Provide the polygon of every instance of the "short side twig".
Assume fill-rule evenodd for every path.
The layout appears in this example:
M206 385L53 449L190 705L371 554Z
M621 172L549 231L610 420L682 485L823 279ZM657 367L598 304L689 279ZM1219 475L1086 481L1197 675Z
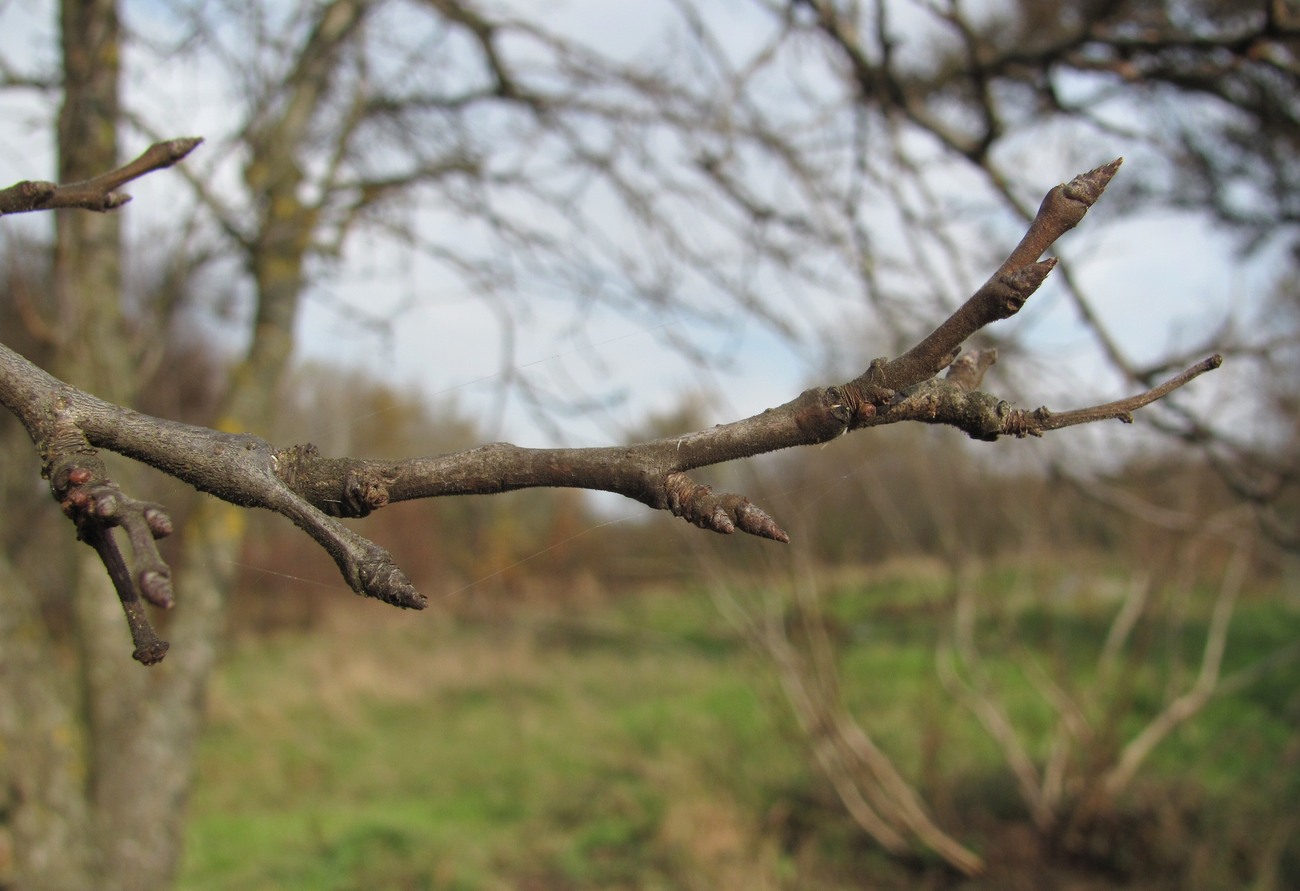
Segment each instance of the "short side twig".
M89 180L61 185L43 181L23 181L0 191L0 216L33 211L61 209L81 209L104 212L116 209L130 201L130 196L119 191L122 186L151 172L173 166L202 142L201 137L171 139L153 144L134 160L114 170Z
M984 326L1017 313L1054 267L1056 260L1038 262L1038 258L1060 237L1078 224L1101 195L1120 167L1123 159L1118 159L1055 187L1048 192L1023 238L991 278L937 329L902 356L884 365L878 374L856 380L849 387L865 403L878 405L888 400L891 393L927 380L948 366L957 356L963 343Z
M1219 368L1222 364L1222 355L1214 354L1161 384L1133 397L1088 408L1053 414L1041 408L1031 413L1020 412L1008 423L1014 428L1005 431L1017 436L1040 435L1044 432L1104 420L1118 419L1125 423L1132 423L1132 413L1163 398L1206 372ZM1015 429L1021 424L1025 425L1023 430Z
M159 639L149 622L140 602L141 597L158 607L169 608L174 604L170 569L162 558L155 540L172 533L171 521L161 506L133 499L125 495L115 483L104 476L103 464L91 448L81 447L68 454L54 456L55 468L48 472L53 493L77 528L79 538L95 549L110 576L123 607L135 646L133 657L147 666L161 661L168 649L167 642ZM136 569L133 574L121 553L111 530L120 526L126 531Z

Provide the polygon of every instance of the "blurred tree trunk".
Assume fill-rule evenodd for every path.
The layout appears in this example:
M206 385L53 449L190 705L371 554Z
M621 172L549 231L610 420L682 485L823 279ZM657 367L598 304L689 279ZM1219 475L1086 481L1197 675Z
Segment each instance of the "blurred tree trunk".
M7 757L0 768L0 850L7 840L15 854L12 868L0 861L0 885L49 889L164 889L172 886L182 851L185 809L206 693L225 624L225 611L244 537L246 510L204 498L184 528L181 603L165 634L175 645L166 661L145 671L131 659L119 600L97 558L85 547L63 557L79 564L74 588L75 669L61 674L53 667L66 664L31 595L7 560L0 560L0 675L11 705L0 712L0 742ZM288 364L319 209L299 198L303 178L297 162L341 49L359 24L366 4L340 0L320 9L295 66L278 94L276 109L246 133L252 156L244 176L258 203L257 221L242 246L255 286L254 326L248 353L234 371L219 407L217 427L237 431L269 429L280 378ZM122 300L120 217L72 211L58 215L53 274L58 336L53 364L63 378L120 404L133 404L143 385L132 326ZM115 0L62 0L61 15L66 91L59 117L59 181L85 180L117 166L121 37ZM131 472L115 464L114 475Z
M145 670L131 659L118 597L95 554L67 539L70 551L57 558L74 562L73 603L75 659L71 665L51 634L33 598L6 558L0 558L0 677L9 703L0 714L0 737L6 757L0 769L0 812L4 812L14 862L0 869L0 885L44 889L163 889L171 887L179 862L194 749L222 622L222 596L214 596L196 574L184 590L187 608L168 634L183 643L163 665ZM57 334L54 364L61 377L121 404L133 404L142 385L130 320L124 308L121 267L122 239L118 214L58 213L52 275ZM117 166L121 35L116 0L63 0L60 7L65 95L58 119L58 180L64 183L86 179ZM125 465L113 467L115 476L131 473Z
M302 173L297 157L308 137L310 124L328 85L340 48L360 23L366 5L354 0L337 0L321 10L280 96L280 112L251 127L245 136L252 156L243 174L250 191L259 197L255 232L241 244L256 287L252 337L247 354L233 372L214 427L234 432L270 430L277 407L278 389L292 355L295 324L307 282L307 258L316 229L319 209L301 200ZM171 654L166 662L190 664L188 694L179 701L199 702L210 674L247 527L247 510L213 499L202 499L185 528L182 564L184 609L178 610L173 636L184 652Z
M84 792L90 815L90 868L94 886L103 889L160 889L170 887L178 860L197 703L186 701L192 666L178 659L153 672L142 671L123 646L125 630L117 596L96 557L86 548L78 548L75 590L75 622L85 739ZM142 383L123 302L121 264L122 241L119 215L64 213L58 216L53 275L54 289L65 340L60 349L59 372L74 384L93 386L118 404L133 404ZM61 15L65 99L58 120L59 180L66 183L89 178L118 165L119 84L122 43L116 0L62 0Z
M5 693L0 705L0 843L0 887L77 891L89 887L87 871L91 857L88 809L82 782L84 773L72 675L57 670L57 653L31 592L6 555L0 554L0 689Z
M102 572L89 574L76 593L82 668L94 665L98 670L78 676L56 670L64 664L33 599L5 557L0 572L4 620L0 628L0 670L10 707L0 716L0 728L6 752L5 802L14 853L9 878L17 887L84 889L100 861L93 801L100 787L96 751L103 751L99 724L113 714L114 704L96 693L114 688L117 679L111 663L99 665L90 649L120 638L121 615L108 617L115 625L108 634L99 633L105 614L94 601L103 596ZM61 213L56 216L56 242L52 273L57 325L54 360L59 372L75 384L100 386L117 402L129 395L130 368L124 368L120 342L112 342L121 330L120 293L120 223L114 215ZM65 94L58 120L58 176L62 182L83 179L116 165L119 58L119 28L113 0L65 1L61 6ZM62 547L56 559L77 560L83 556ZM90 719L82 734L76 730L76 719L83 714ZM110 588L107 605L116 609Z
M127 747L129 738L112 734L109 727L121 718L120 701L132 690L113 661L100 661L100 648L120 651L122 617L111 588L105 591L103 570L84 574L74 593L80 672L58 670L69 663L51 636L36 601L7 557L0 558L0 594L4 601L0 626L0 676L8 702L0 717L0 736L5 750L3 807L14 856L2 878L18 887L76 889L91 887L90 877L102 871L99 827L112 821L95 811L96 800L109 797L102 764L111 762L110 749ZM74 384L94 386L116 401L129 401L133 384L129 358L122 348L120 222L114 215L58 213L52 275L57 336L51 341L57 371ZM65 0L60 7L65 96L58 118L58 177L62 182L84 179L116 166L120 33L114 0ZM54 559L80 562L84 556L70 544L58 546Z

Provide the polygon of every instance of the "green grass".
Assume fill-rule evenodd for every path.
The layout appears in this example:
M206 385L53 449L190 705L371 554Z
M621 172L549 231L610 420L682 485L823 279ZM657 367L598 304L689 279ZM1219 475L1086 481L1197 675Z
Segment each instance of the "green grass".
M651 592L573 614L561 608L512 613L493 621L385 615L358 602L333 630L243 641L233 647L216 683L200 756L181 889L492 889L909 887L916 877L880 857L844 816L830 790L814 772L768 669L735 635L703 593ZM936 681L934 647L944 622L942 586L885 580L828 593L827 612L837 636L846 700L907 775L941 786L925 793L950 804L940 815L1015 817L1015 795L994 745L967 712L953 704ZM1158 749L1149 776L1154 788L1195 786L1224 827L1272 818L1300 793L1295 752L1298 673L1294 667L1215 705ZM992 623L981 631L990 671L1033 752L1042 754L1052 715ZM1033 650L1046 666L1077 663L1081 691L1107 625L1089 608L1048 616L1030 607L1016 616L1016 628L1038 632L1048 623L1062 651ZM1233 664L1300 636L1296 610L1268 604L1243 606L1229 662ZM1159 658L1134 677L1139 716L1157 707L1165 678ZM979 846L980 822L973 817L955 830ZM1195 616L1186 629L1194 640L1205 619Z

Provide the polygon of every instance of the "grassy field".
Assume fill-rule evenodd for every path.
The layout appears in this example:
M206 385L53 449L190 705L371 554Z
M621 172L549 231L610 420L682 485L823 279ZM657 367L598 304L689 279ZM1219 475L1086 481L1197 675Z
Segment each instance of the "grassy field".
M829 787L814 771L767 667L720 616L705 593L654 590L593 606L518 608L487 617L401 615L362 601L345 601L317 630L246 639L233 645L210 700L210 726L202 746L181 887L185 889L458 889L1014 887L994 879L963 885L934 864L895 865L879 855L844 815ZM846 698L907 774L919 780L944 826L994 859L1009 829L1023 832L1023 814L996 749L969 714L952 703L936 680L934 649L945 586L880 577L844 587L829 598L828 615L841 646ZM1300 800L1299 671L1294 665L1211 707L1159 749L1132 805L1135 818L1184 827L1173 842L1198 866L1202 888L1259 866L1299 871L1293 802ZM1111 607L1082 602L1048 617L1025 609L1015 621L1044 658L1087 661L1104 637ZM1229 667L1300 637L1300 612L1276 601L1243 605L1229 652ZM1019 725L1043 728L1051 715L996 642L1001 625L989 622L990 662ZM1166 646L1134 688L1138 713L1157 705L1169 679L1159 660L1197 641L1195 616L1183 642Z

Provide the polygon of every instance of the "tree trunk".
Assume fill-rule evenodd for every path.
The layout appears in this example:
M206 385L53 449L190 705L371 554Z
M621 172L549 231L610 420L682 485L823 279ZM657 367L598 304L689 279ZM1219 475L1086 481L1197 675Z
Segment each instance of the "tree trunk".
M175 644L165 662L147 669L134 662L118 597L94 553L66 539L79 570L74 588L75 671L54 672L61 661L29 593L13 572L0 572L5 622L0 623L0 679L11 692L0 718L0 740L7 754L0 776L0 886L12 880L16 887L160 891L173 885L182 849L186 806L206 691L217 657L229 593L243 541L245 510L204 498L184 528L177 609L165 635ZM308 66L294 82L291 105L300 111L274 121L247 172L250 186L265 198L257 236L248 247L258 300L250 352L233 374L220 410L219 427L236 430L264 430L272 414L277 384L291 356L294 323L305 282L305 262L317 213L296 196L301 177L295 158L327 76ZM52 284L60 336L54 365L61 378L120 404L132 404L142 384L122 299L120 222L116 215L69 212L58 215ZM86 180L116 166L121 40L115 0L61 0L66 93L59 117L59 181ZM340 0L322 12L322 26L310 38L327 65L360 18L363 6ZM15 854L9 868L2 857L6 840ZM115 477L130 476L131 466L113 466Z
M168 723L161 694L174 671L146 673L131 659L118 598L93 552L78 547L75 615L85 739L85 790L90 816L93 884L102 889L163 889L171 884L183 811L168 741L156 732ZM93 388L118 404L132 404L139 386L122 301L120 217L116 214L59 213L52 277L64 339L58 362L59 373L73 384ZM119 78L122 43L115 0L61 0L64 100L58 120L59 180L66 183L87 179L118 165Z
M0 807L13 856L9 870L0 861L0 885L11 881L17 887L150 891L172 887L182 847L186 803L205 690L213 668L229 572L201 585L198 572L182 591L184 607L168 632L178 646L163 664L147 670L130 658L131 647L118 598L97 557L66 537L79 571L74 587L76 671L59 672L70 660L61 657L30 595L5 561L0 561L0 590L4 621L0 625L0 680L7 692L0 718L0 738L7 756L0 770ZM60 337L55 365L61 377L123 405L133 402L141 384L122 298L120 218L115 214L59 213L52 280ZM58 120L58 179L63 182L82 181L117 166L121 37L115 0L62 0L61 11L65 93ZM130 475L130 465L114 467L115 476Z
M78 725L71 673L57 671L60 660L30 590L5 555L0 555L0 732L0 887L77 891L89 887L90 819L82 781L81 729Z

